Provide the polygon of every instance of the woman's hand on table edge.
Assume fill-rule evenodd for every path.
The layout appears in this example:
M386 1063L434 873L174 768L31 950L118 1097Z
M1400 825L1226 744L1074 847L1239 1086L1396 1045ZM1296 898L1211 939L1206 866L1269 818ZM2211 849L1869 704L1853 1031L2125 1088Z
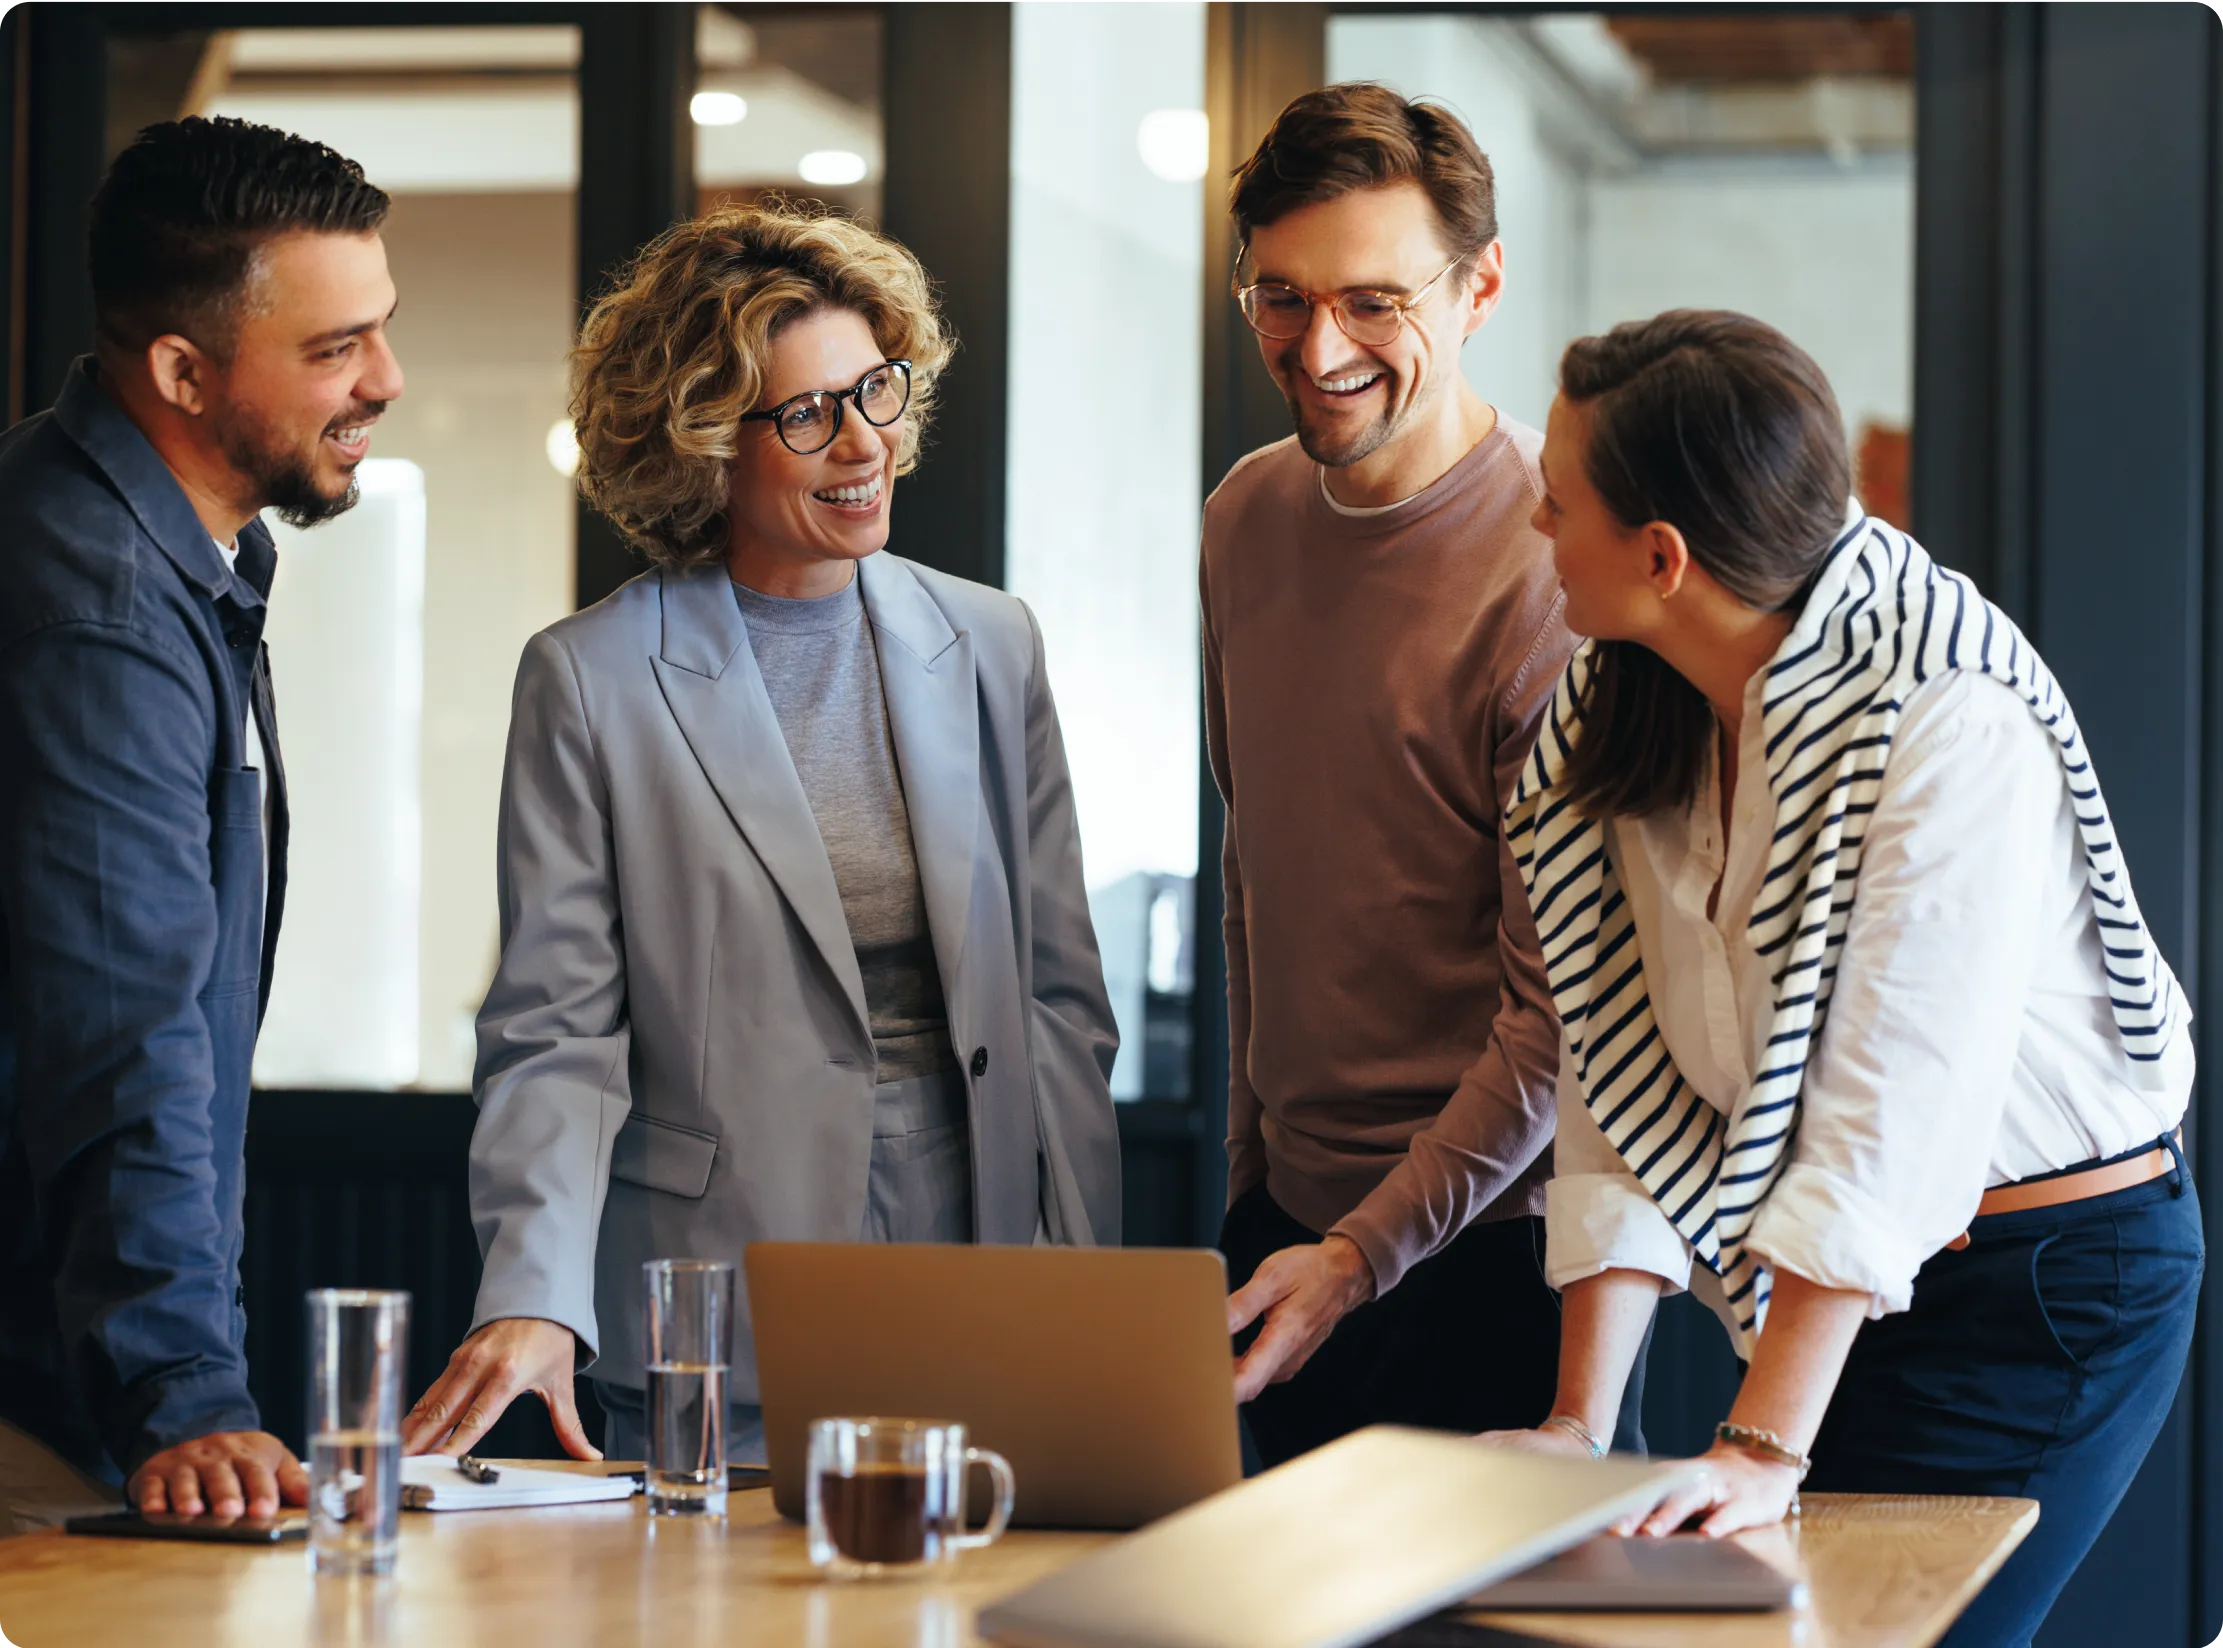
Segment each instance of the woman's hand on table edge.
M1591 1462L1592 1456L1588 1445L1564 1426L1547 1426L1532 1429L1497 1430L1480 1433L1472 1439L1477 1443L1520 1451L1557 1456Z
M436 1451L452 1457L467 1453L517 1397L529 1391L543 1400L561 1445L575 1459L600 1460L603 1454L587 1438L578 1416L574 1391L576 1340L570 1328L539 1318L503 1318L488 1323L470 1335L452 1354L448 1366L404 1418L403 1451L411 1456Z
M1718 1443L1698 1458L1704 1470L1694 1479L1673 1490L1652 1509L1623 1519L1612 1531L1619 1535L1665 1536L1695 1523L1695 1531L1711 1538L1778 1524L1789 1514L1800 1483L1797 1470L1728 1444Z

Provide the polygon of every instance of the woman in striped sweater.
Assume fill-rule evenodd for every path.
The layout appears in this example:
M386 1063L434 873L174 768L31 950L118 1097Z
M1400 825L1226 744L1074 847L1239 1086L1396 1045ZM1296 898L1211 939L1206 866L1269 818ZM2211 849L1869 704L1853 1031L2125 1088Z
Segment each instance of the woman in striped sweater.
M2203 1254L2198 1205L2175 1138L2194 1073L2187 1009L2144 924L2075 716L2028 641L1968 583L1852 502L1843 428L1828 383L1810 358L1766 325L1735 314L1678 310L1569 347L1544 451L1539 527L1551 536L1578 650L1507 814L1563 1024L1556 1174L1547 1202L1548 1270L1566 1311L1558 1400L1544 1428L1493 1440L1596 1453L1658 1297L1688 1287L1718 1313L1749 1370L1698 1481L1633 1525L1724 1534L1795 1510L1798 1488L2036 1496L2039 1526L1947 1639L1952 1644L2025 1644L2128 1486L2175 1396L2190 1338Z

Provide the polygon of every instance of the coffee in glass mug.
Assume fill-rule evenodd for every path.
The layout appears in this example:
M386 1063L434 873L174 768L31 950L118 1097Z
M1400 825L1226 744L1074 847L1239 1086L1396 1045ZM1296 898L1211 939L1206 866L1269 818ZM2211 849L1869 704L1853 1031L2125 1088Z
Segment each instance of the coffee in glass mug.
M805 1484L811 1562L841 1577L866 1577L917 1570L953 1559L958 1552L990 1545L1005 1532L1016 1487L1010 1464L998 1453L969 1446L965 1425L951 1421L877 1417L833 1418L812 1422ZM984 1528L966 1532L966 1485L971 1465L983 1465L994 1479L996 1499Z

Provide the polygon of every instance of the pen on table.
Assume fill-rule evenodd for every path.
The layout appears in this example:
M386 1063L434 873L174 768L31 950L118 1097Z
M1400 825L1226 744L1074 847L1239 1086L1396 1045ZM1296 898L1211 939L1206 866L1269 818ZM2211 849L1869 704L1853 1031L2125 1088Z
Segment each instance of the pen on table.
M456 1469L469 1480L480 1485L491 1485L499 1481L499 1469L474 1457L466 1455L456 1459Z

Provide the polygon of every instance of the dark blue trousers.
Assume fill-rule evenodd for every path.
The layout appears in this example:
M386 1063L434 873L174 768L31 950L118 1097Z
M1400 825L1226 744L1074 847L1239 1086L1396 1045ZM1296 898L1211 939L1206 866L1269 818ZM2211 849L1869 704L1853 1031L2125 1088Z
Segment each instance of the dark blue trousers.
M2149 1184L2063 1206L1978 1218L1964 1250L1939 1252L1918 1272L1910 1310L1864 1325L1813 1448L1808 1490L2030 1497L2041 1502L2040 1522L1944 1639L1942 1648L2024 1648L2126 1492L2174 1401L2187 1359L2204 1259L2200 1204L2179 1157L2174 1172Z

